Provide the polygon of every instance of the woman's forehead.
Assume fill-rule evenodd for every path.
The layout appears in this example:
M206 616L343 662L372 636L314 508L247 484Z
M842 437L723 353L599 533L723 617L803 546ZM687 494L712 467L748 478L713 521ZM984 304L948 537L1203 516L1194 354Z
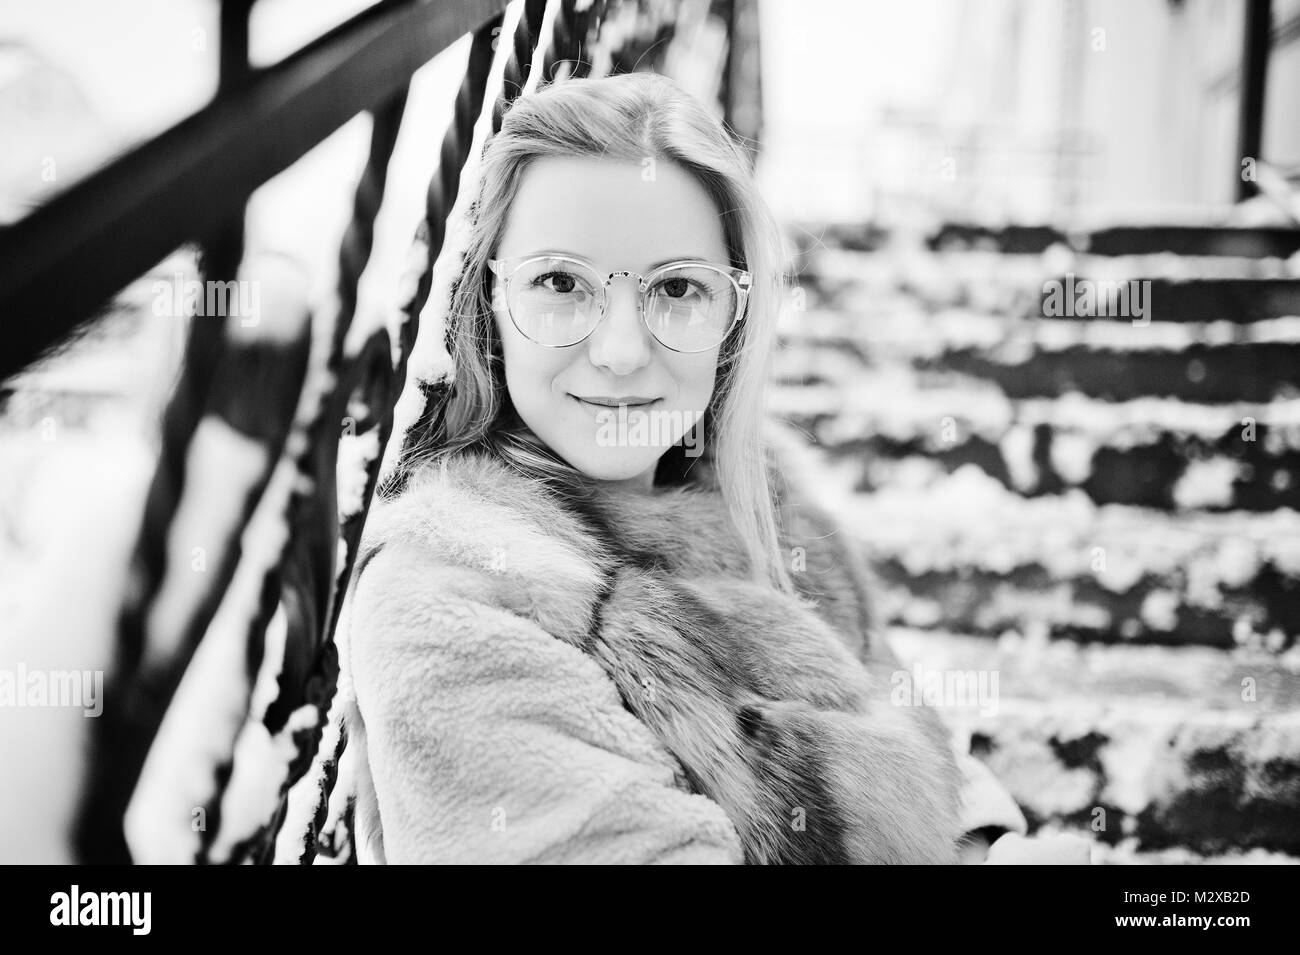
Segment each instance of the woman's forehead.
M525 172L507 218L496 256L503 258L549 251L564 251L608 269L650 269L660 262L681 259L725 261L726 251L722 218L704 187L678 164L661 160L640 163L584 157L546 157L532 163Z

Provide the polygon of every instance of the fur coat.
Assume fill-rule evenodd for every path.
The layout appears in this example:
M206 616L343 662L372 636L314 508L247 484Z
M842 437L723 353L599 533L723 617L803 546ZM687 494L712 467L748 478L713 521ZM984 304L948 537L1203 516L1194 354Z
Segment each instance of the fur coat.
M351 586L345 665L355 696L345 720L356 777L355 838L362 862L457 862L940 863L954 861L960 833L984 825L1024 830L1015 805L965 756L960 770L950 740L932 710L890 705L890 675L898 666L872 627L866 575L853 548L824 513L785 481L780 502L798 597L750 581L748 564L713 483L640 492L593 483L579 505L484 455L468 454L415 472L401 494L372 508Z

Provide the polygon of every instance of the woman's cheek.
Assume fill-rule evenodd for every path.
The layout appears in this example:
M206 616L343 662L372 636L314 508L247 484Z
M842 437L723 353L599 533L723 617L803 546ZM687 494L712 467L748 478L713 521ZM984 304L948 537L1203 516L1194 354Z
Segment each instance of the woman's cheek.
M709 354L676 356L679 363L675 374L679 387L679 400L683 409L701 413L707 406L712 396L716 381L718 354L716 350Z

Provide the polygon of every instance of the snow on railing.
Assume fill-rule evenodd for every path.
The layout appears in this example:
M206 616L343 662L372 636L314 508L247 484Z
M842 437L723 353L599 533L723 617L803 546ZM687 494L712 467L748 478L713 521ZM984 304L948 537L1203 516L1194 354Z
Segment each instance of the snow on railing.
M311 862L318 853L349 856L325 818L342 812L333 791L346 741L331 718L340 672L334 636L358 543L380 472L425 307L505 21L506 0L400 0L378 3L271 67L255 70L247 59L250 0L224 0L221 10L221 82L213 103L63 192L0 234L0 315L4 318L0 380L22 372L96 320L108 299L178 246L195 241L203 247L203 285L237 290L253 282L261 294L256 322L225 310L191 326L181 374L163 418L161 451L144 510L71 841L78 862ZM473 41L451 124L444 136L417 239L418 275L393 342L386 327L348 336L414 71L469 32ZM244 208L252 193L361 111L373 115L370 149L341 248L337 294L327 309L312 309L303 274L284 260L243 254ZM489 105L494 133L510 101L524 90L540 47L547 82L589 73L595 60L609 68L657 69L682 1L557 0L548 42L540 42L548 0L525 0L505 56L502 89ZM754 22L748 0L715 0L710 9L730 27ZM723 108L730 117L732 85L722 82ZM202 554L180 541L204 540Z

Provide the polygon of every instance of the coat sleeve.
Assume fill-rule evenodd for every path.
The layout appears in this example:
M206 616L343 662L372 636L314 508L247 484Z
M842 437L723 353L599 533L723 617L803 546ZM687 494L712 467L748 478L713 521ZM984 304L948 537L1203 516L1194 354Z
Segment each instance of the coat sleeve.
M520 616L473 597L472 571L448 568L417 547L397 545L384 548L368 564L354 591L348 651L357 707L364 728L366 760L387 863L739 863L743 860L734 828L718 804L674 785L676 763L647 729L624 708L611 681L591 658Z
M993 830L997 833L1010 832L1025 836L1028 828L1025 817L1011 794L996 778L988 767L978 759L958 748L955 754L963 776L961 817L963 833L970 833L979 830Z
M784 519L793 537L791 542L802 545L808 572L795 579L806 588L816 580L816 592L810 595L823 598L823 615L864 663L889 674L903 668L878 622L871 598L879 585L859 545L833 515L833 510L816 502L804 489L810 487L802 441L778 426L774 432L780 452L778 472L782 477ZM988 767L968 752L969 739L958 740L937 713L930 722L949 736L961 776L961 826L964 834L984 829L1026 834L1026 819L1008 790L999 782Z

